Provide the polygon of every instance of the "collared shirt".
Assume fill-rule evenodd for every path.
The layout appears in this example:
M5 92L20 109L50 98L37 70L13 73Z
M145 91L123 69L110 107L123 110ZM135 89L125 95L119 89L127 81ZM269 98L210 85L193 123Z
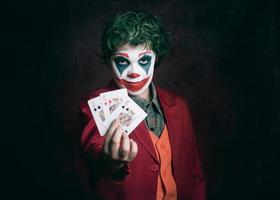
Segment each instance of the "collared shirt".
M147 113L147 117L145 118L145 122L150 131L151 131L159 138L164 128L165 123L164 116L162 112L156 91L154 84L151 82L150 86L149 86L151 98L151 100L150 102L147 100L141 97L137 96L129 96Z

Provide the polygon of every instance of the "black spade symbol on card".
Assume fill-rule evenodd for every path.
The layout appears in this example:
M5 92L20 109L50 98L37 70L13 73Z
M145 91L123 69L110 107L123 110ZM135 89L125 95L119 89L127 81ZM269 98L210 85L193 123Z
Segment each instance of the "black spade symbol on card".
M122 106L122 108L126 110L127 111L129 111L129 107Z

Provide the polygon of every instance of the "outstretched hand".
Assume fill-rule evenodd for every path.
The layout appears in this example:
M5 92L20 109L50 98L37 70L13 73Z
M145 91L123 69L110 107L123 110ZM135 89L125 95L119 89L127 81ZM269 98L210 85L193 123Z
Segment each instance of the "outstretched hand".
M111 125L106 134L106 137L103 148L103 153L104 151L106 161L108 162L110 166L109 165L110 170L115 171L121 168L127 162L129 162L133 160L136 156L138 152L138 148L137 144L134 140L129 138L127 134L125 134L122 128L119 123L119 122L118 118L111 123Z

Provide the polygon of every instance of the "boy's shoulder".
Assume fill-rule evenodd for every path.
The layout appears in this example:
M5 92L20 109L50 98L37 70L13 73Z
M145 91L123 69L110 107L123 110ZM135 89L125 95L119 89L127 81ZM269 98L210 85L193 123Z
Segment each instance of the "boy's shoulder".
M101 87L103 88L99 88L95 90L89 92L87 96L86 95L85 100L88 100L96 97L100 95L100 93L106 92L111 90L113 90L109 88L111 87Z
M87 102L87 101L100 95L100 93L107 92L113 90L118 89L117 87L110 82L107 86L96 89L89 92L82 100L80 104L80 107L83 111L83 108L88 107Z
M159 87L156 87L157 94L159 97L161 102L168 105L174 105L179 104L186 103L186 102L185 98L170 91Z

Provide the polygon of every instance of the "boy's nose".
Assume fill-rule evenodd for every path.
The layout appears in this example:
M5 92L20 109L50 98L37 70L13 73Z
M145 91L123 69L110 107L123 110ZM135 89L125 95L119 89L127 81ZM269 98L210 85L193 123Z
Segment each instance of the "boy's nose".
M135 73L129 73L127 76L130 78L136 78L140 76L139 74Z

